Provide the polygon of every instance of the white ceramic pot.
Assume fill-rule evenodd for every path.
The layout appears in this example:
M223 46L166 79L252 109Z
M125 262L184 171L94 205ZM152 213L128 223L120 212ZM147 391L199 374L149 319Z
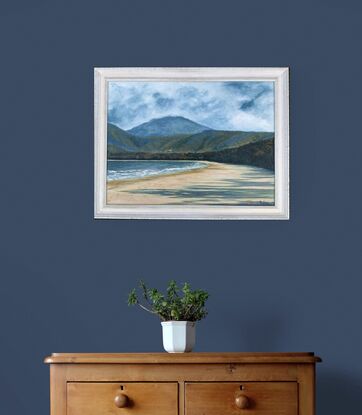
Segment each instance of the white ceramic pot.
M194 346L195 342L195 329L196 323L187 321L168 321L164 322L161 322L162 327L163 339L163 346L166 351L170 353L178 353L191 352Z

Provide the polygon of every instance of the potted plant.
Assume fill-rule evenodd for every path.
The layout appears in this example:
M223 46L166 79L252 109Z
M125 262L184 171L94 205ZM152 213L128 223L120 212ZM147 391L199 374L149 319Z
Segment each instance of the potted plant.
M191 352L195 343L195 326L196 322L206 317L207 313L205 305L209 295L206 291L200 290L192 290L187 282L180 288L174 280L170 281L168 285L166 295L155 288L147 288L146 284L141 280L139 286L141 293L141 301L137 294L137 290L133 289L128 296L128 305L138 305L144 310L158 316L161 320L163 339L163 346L166 351L170 353L176 353Z

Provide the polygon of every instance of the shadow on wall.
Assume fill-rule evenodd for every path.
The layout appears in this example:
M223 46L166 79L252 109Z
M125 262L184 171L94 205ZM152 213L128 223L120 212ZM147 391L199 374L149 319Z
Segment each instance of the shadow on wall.
M318 369L317 371L317 409L316 413L320 415L331 415L354 414L360 413L360 408L362 408L362 395L361 391L362 379L360 378L350 376L343 372L330 372L318 374Z

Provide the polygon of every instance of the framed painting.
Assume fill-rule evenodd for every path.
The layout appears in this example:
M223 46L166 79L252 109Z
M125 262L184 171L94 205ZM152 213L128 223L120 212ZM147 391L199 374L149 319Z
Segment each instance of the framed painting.
M95 68L95 218L146 219L289 219L289 95L288 68Z

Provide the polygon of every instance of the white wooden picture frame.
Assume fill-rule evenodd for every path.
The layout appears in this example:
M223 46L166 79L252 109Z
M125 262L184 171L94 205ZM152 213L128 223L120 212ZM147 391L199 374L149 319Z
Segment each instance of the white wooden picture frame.
M267 219L275 219L284 220L289 219L289 74L289 68L246 68L96 68L94 69L94 147L95 151L94 178L94 218L113 219L187 219L202 220L245 219L250 220ZM275 165L274 174L274 205L241 206L227 205L160 204L156 205L150 204L113 204L107 203L107 104L108 84L115 81L122 82L222 82L274 82L274 161Z

